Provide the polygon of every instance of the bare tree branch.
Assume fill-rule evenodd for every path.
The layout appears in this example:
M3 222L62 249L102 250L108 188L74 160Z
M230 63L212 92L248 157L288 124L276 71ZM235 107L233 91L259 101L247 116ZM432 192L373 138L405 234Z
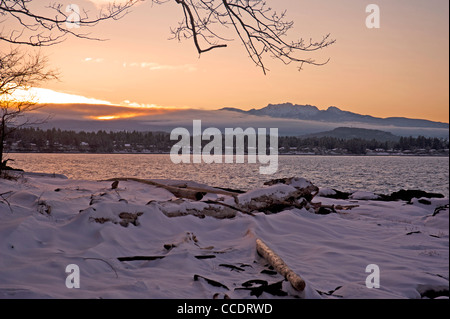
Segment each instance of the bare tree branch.
M192 40L199 55L213 50L227 47L229 42L236 38L242 43L250 59L263 70L264 74L268 71L264 58L268 56L281 61L285 64L295 63L301 71L303 64L318 65L325 65L329 60L318 62L311 58L304 58L305 54L325 48L336 42L327 34L318 41L300 39L295 41L290 41L286 39L288 32L293 28L294 22L287 20L286 11L278 13L268 6L266 0L149 0L153 4L164 4L172 1L181 6L181 14L182 18L177 27L171 29L172 37L179 40L186 39ZM32 46L48 46L63 42L68 35L85 39L101 40L81 31L82 27L92 27L103 21L111 19L116 21L128 13L130 8L142 0L127 0L119 5L112 0L109 5L99 11L95 17L91 17L88 12L72 5L64 6L58 2L41 9L48 9L54 14L44 13L37 14L36 9L30 10L32 0L0 0L0 24L2 17L15 21L17 27L8 29L4 26L0 28L0 40L15 44L24 44ZM234 37L225 36L229 30L234 31Z
M48 66L48 60L39 53L35 54L36 55L22 53L19 49L16 48L7 53L0 53L0 96L13 93L16 89L29 87L42 82L57 78L58 74L53 70L47 70Z
M227 47L226 43L232 40L227 38L213 28L217 26L234 30L237 37L241 42L250 58L265 74L268 70L264 62L264 58L267 54L272 58L280 60L285 64L297 63L300 71L304 64L320 66L326 64L329 60L318 62L310 58L304 58L300 56L306 53L316 51L334 44L335 40L331 39L329 34L325 35L318 41L300 39L296 41L287 41L285 38L295 23L286 19L286 11L279 14L267 6L266 0L173 0L182 7L183 18L176 28L171 30L174 39L192 39L199 55L214 49ZM172 0L152 0L153 3L160 4L166 3Z
M95 17L90 18L87 11L78 12L73 5L65 6L59 3L53 3L46 7L41 6L43 12L45 8L53 13L37 13L35 8L30 9L31 0L0 0L0 19L3 17L17 22L18 28L13 28L9 30L4 27L0 29L0 40L15 44L20 44L34 46L50 46L64 41L67 35L71 35L80 38L95 40L102 40L90 36L89 34L78 32L81 27L92 27L105 20L117 20L126 15L131 7L142 0L127 0L125 3L117 4L113 2L99 11Z
M18 49L13 49L7 54L0 53L0 173L3 167L3 158L4 142L7 136L14 132L18 128L30 125L41 124L48 119L32 119L25 116L29 113L45 106L29 99L23 100L14 98L13 93L20 89L25 90L29 89L33 85L57 78L57 73L53 70L49 70L47 60L38 53L34 55L21 53Z

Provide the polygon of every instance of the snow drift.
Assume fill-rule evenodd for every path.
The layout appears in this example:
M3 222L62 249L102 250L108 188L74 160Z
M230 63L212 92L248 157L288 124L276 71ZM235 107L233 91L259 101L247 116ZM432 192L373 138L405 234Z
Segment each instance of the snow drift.
M12 180L0 179L0 298L164 298L168 299L255 298L424 298L448 296L449 250L449 198L414 198L409 201L380 201L374 194L361 192L344 200L324 197L336 191L325 188L321 190L308 181L298 178L270 183L263 188L240 194L184 181L159 181L154 185L133 180L122 180L113 186L111 181L93 181L71 180L58 175L32 174L25 173ZM297 291L256 250L257 239L264 241L306 284L304 291ZM203 190L200 200L180 198L159 184ZM366 266L376 264L380 269L380 289L366 288ZM66 266L76 264L80 270L80 288L68 289Z

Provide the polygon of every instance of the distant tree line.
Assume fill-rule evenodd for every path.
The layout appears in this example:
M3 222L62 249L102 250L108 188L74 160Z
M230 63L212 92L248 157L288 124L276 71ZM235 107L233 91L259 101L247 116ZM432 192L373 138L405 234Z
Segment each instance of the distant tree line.
M62 150L91 153L110 153L118 151L125 151L129 149L152 150L156 152L166 150L174 143L170 141L170 134L162 132L141 132L133 131L109 132L101 130L96 132L90 132L80 131L80 132L55 129L42 130L38 128L21 128L10 135L6 142L6 149L12 150L17 149L29 149L44 152L57 152Z
M357 138L349 139L330 137L312 137L308 138L294 137L280 137L279 142L280 148L289 149L323 149L327 150L338 149L346 149L351 154L365 154L367 150L374 150L378 149L389 150L397 150L401 151L422 149L429 150L433 149L438 150L449 149L449 141L447 140L436 138L429 138L420 136L418 137L400 137L398 141L379 141L374 139L370 140Z
M97 153L132 152L150 152L157 153L162 152L167 153L176 142L170 140L170 134L165 132L145 132L131 131L109 132L101 130L96 132L72 131L57 129L42 130L38 128L20 128L9 135L5 142L6 151L33 152L74 152ZM279 141L280 154L292 151L306 151L320 153L321 150L343 150L348 154L366 154L367 150L377 150L377 149L402 151L423 149L428 150L443 150L449 148L449 141L437 138L417 137L402 137L397 141L389 141L383 142L375 140L355 139L346 139L331 137L311 137L307 138L297 137L288 137L280 136ZM209 141L202 141L203 146L209 143Z

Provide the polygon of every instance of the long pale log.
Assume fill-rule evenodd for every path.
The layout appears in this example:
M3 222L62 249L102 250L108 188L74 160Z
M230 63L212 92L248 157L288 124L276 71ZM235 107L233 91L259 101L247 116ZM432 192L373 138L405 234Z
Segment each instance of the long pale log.
M300 292L304 291L306 284L304 280L287 266L285 262L274 252L260 239L256 239L256 244L257 252L264 258L265 258L274 269L288 280L291 284L293 288Z
M182 184L174 184L169 186L174 187L175 187L183 189L187 189L202 192L214 194L229 196L233 197L242 194L246 192L236 191L231 191L225 190L218 188L209 188L194 186L188 186L188 185L184 183Z
M177 197L182 198L190 199L193 200L198 201L202 199L206 193L207 192L200 192L195 190L191 190L186 188L180 188L166 185L158 183L151 181L135 178L113 178L106 181L133 181L154 186L159 187L165 189L170 192Z
M174 185L167 185L148 180L141 179L135 178L113 178L106 181L133 181L150 185L158 187L163 188L174 194L176 196L181 198L185 198L195 200L200 200L208 193L228 196L235 197L240 193L216 189L205 188L199 187L187 186L186 184Z

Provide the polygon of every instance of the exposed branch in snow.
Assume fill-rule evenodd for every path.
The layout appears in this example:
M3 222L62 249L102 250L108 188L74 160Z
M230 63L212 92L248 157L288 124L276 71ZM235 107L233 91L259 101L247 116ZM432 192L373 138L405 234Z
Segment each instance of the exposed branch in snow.
M165 258L165 256L134 256L130 257L118 257L117 259L122 262L129 261L153 261Z
M82 259L87 260L97 260L102 261L110 266L111 268L114 272L116 276L117 279L118 277L118 276L117 272L113 266L105 260L100 258L86 257Z
M447 205L437 207L434 212L432 216L433 217L440 213L442 211L448 210L449 208L449 204L445 204Z
M286 263L260 239L256 239L256 244L257 252L264 258L265 258L274 269L288 280L291 284L293 288L301 292L305 290L306 284L304 280L286 265Z
M1 193L0 196L1 197L3 202L5 202L8 206L11 212L12 214L13 212L11 206L8 200L9 197L8 195L8 198L5 198L4 195L10 194L13 192L11 191L7 191L9 192Z
M208 278L195 274L194 277L194 281L199 281L199 279L201 279L205 280L208 284L213 286L216 287L223 288L227 290L230 290L227 286L221 283L214 280L212 280Z

